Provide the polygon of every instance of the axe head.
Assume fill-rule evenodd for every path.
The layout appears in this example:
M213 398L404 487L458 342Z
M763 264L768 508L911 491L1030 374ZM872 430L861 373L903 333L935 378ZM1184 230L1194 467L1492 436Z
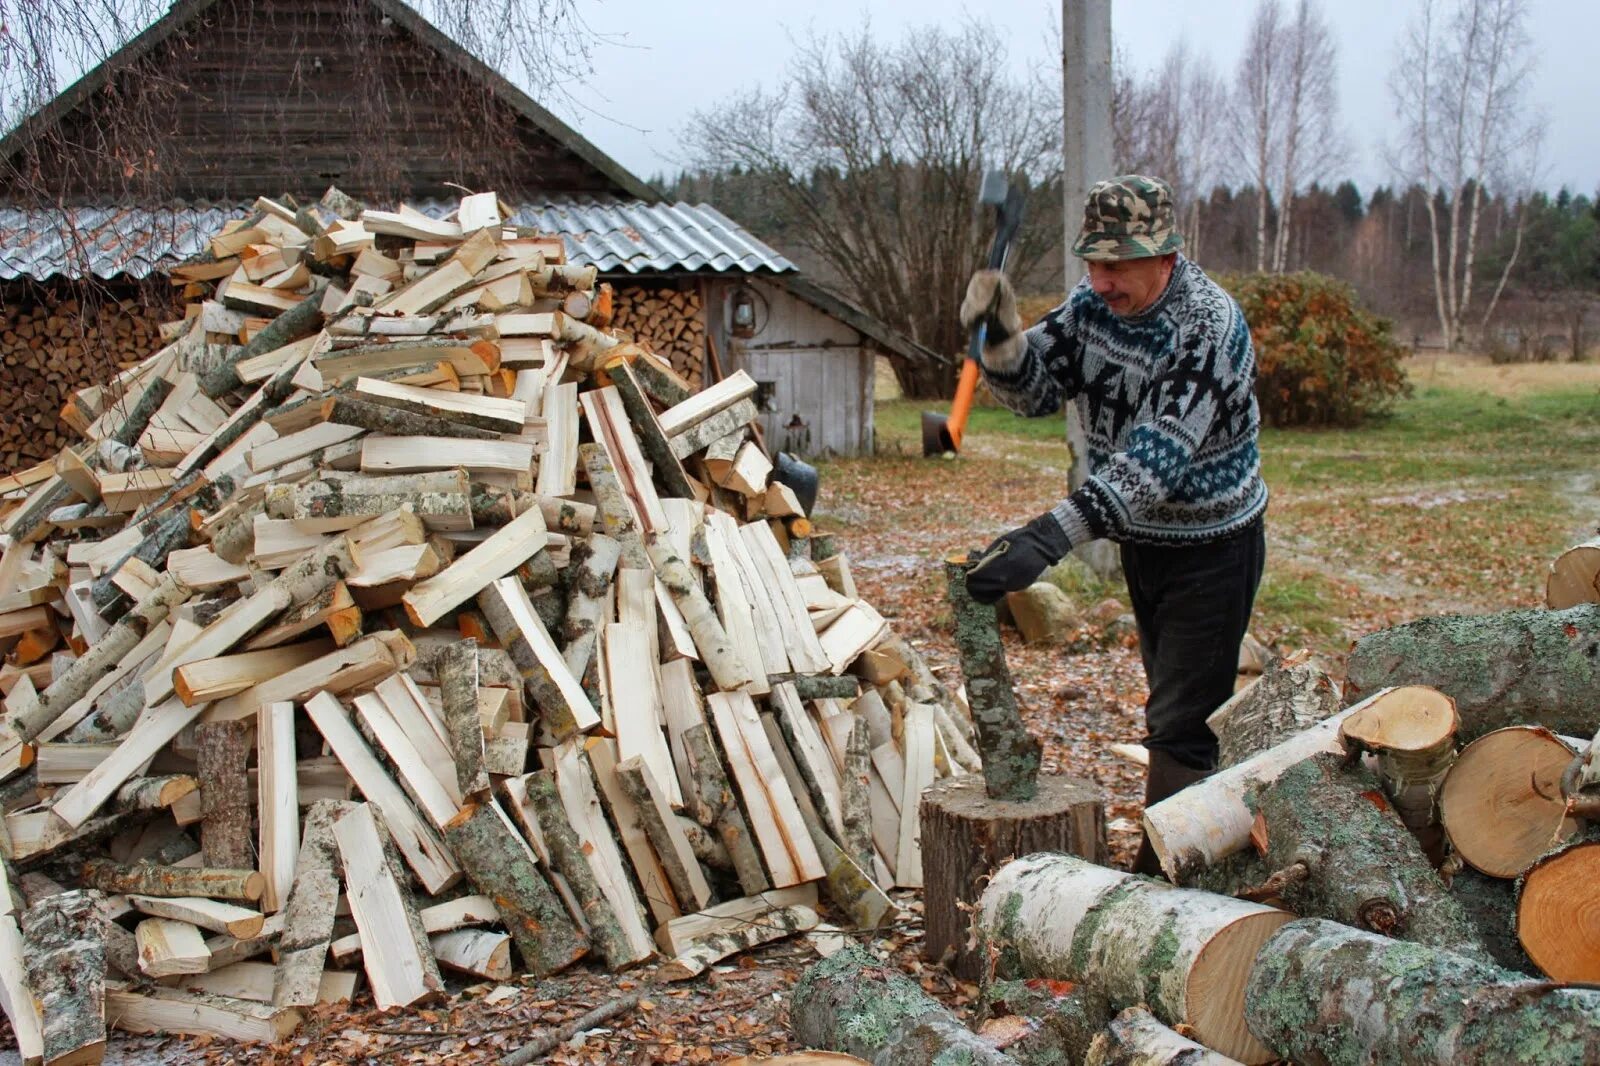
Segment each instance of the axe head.
M980 187L979 202L981 206L999 207L1005 204L1007 198L1008 184L1006 172L1000 169L993 169L986 172Z

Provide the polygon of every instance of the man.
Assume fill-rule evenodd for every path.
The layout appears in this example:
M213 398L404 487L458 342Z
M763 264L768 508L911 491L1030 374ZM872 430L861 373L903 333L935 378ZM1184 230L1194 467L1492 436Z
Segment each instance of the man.
M1066 402L1076 402L1089 443L1089 479L1055 507L994 541L966 576L971 595L986 603L1027 587L1078 545L1103 537L1119 543L1150 695L1146 707L1147 807L1205 776L1215 766L1218 746L1204 719L1232 694L1238 655L1264 565L1264 516L1268 494L1260 475L1254 353L1247 325L1236 302L1181 253L1170 187L1158 178L1129 174L1092 187L1074 253L1087 261L1088 273L1060 306L1023 334L1012 287L1001 273L986 270L972 277L961 311L963 325L988 324L981 368L992 393L1015 412L1032 417L1054 414ZM1160 872L1147 839L1134 864L1138 872Z

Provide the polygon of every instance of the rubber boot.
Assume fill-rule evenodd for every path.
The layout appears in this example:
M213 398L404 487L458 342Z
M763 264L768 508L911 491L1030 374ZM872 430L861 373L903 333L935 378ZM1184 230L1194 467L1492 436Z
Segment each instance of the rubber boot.
M1185 765L1160 749L1149 749L1145 801L1145 809L1208 776L1212 771L1195 769ZM1132 867L1133 872L1153 877L1165 877L1147 834L1144 835Z

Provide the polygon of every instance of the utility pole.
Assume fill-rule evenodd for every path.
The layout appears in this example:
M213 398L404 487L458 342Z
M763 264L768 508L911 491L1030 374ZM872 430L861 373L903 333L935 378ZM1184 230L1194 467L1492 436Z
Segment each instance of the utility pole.
M1065 239L1065 285L1068 291L1085 275L1084 263L1070 252L1083 218L1083 204L1090 186L1113 175L1111 119L1112 74L1111 0L1062 0L1063 142L1063 183ZM1067 437L1072 456L1068 487L1074 490L1088 480L1087 438L1074 403L1067 404ZM1112 544L1102 539L1078 549L1077 556L1102 577L1112 577L1119 569L1119 556Z

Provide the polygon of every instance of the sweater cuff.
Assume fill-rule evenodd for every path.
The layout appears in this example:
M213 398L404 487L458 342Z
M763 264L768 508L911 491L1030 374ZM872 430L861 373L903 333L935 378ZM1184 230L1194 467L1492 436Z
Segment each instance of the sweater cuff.
M1083 513L1072 499L1069 498L1060 502L1049 512L1061 527L1070 545L1074 549L1097 538Z
M980 365L985 374L1004 385L1019 384L1023 376L1027 351L1027 339L1024 333L1018 332L1004 341L985 348L980 359Z

